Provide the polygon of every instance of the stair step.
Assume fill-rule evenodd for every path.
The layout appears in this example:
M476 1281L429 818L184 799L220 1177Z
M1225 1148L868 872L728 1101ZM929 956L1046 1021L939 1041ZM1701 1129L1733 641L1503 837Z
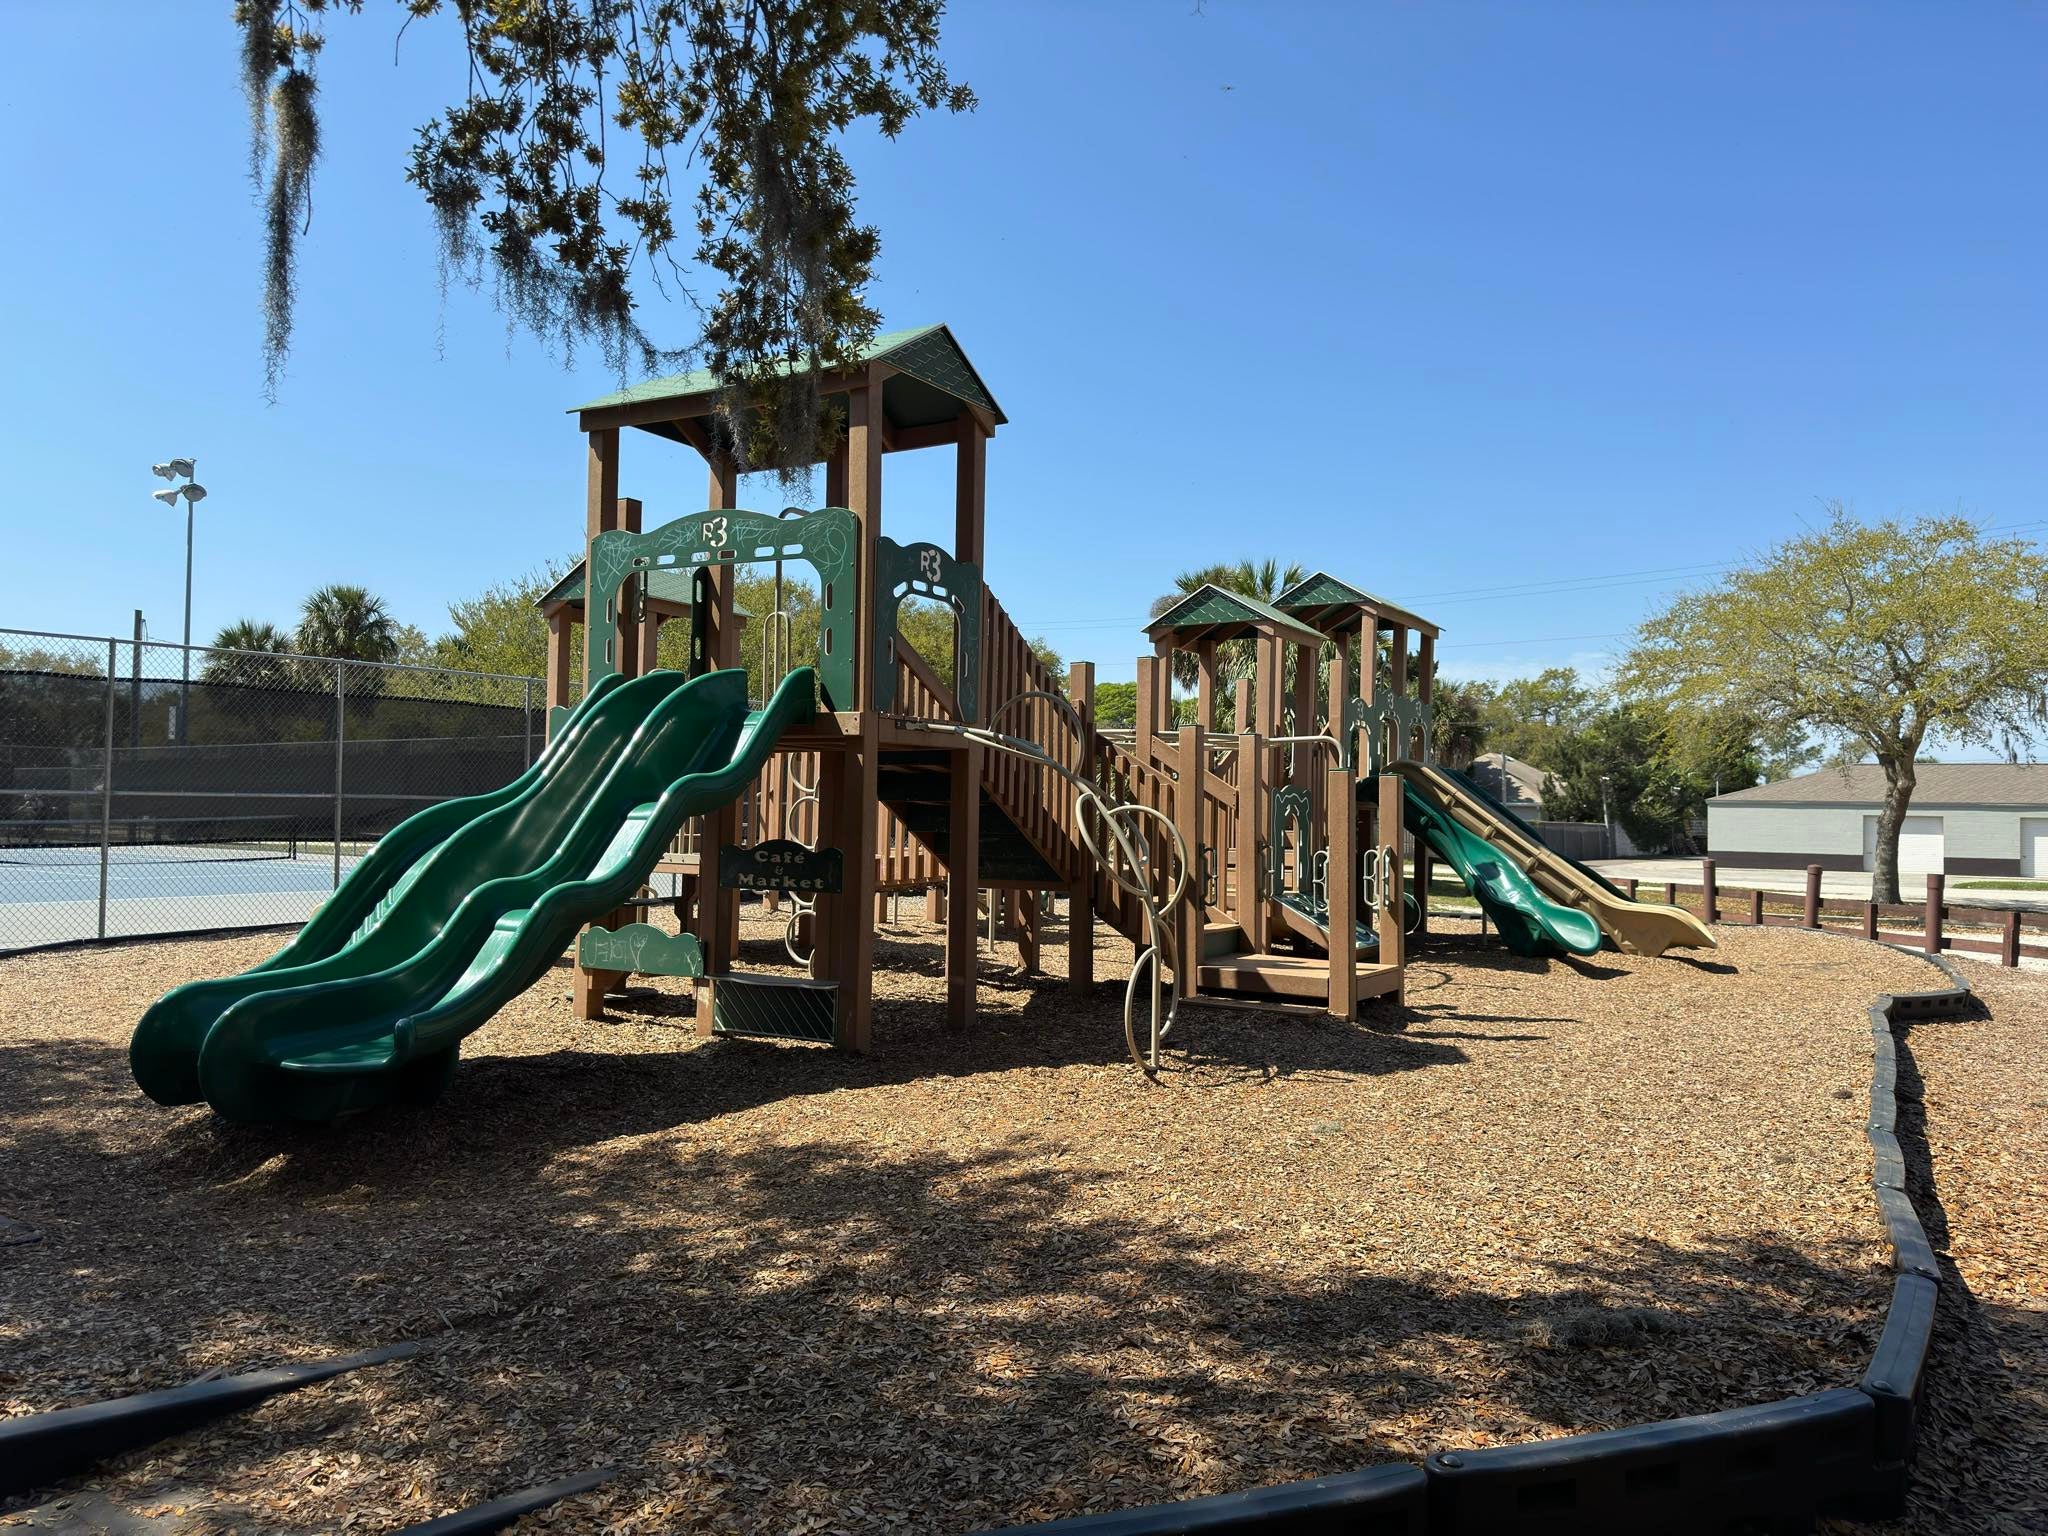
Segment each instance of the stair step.
M1196 975L1198 987L1236 997L1314 1001L1328 999L1330 970L1326 958L1260 952L1238 954L1199 965ZM1360 998L1397 990L1401 981L1401 967L1359 962L1355 967Z
M1213 922L1202 925L1200 957L1205 961L1231 955L1242 951L1246 942L1246 936L1242 928L1234 922Z

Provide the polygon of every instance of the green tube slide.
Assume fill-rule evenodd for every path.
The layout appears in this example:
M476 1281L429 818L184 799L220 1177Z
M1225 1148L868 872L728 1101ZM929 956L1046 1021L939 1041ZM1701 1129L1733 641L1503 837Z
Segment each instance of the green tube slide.
M401 847L349 902L354 926L338 945L332 928L285 963L175 989L143 1015L129 1052L137 1081L152 1098L169 1105L205 1100L231 1120L320 1120L382 1103L431 1099L450 1080L461 1040L547 971L583 925L636 893L686 818L730 801L756 776L784 729L811 718L817 677L807 668L790 673L763 711L748 713L744 671L721 671L693 679L666 671L616 684L584 702L534 771L492 795L434 808L445 814L409 849Z
M1413 781L1404 781L1404 826L1455 869L1513 953L1532 957L1596 953L1603 939L1599 925L1588 912L1552 901L1539 890L1529 875L1492 844L1464 828L1442 808L1420 793Z

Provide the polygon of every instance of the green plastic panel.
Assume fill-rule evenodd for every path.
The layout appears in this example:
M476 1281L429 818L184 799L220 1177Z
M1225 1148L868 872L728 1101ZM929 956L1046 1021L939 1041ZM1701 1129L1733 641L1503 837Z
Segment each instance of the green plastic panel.
M884 535L877 540L874 656L878 659L874 693L876 710L886 713L895 705L894 649L901 603L910 595L943 602L952 608L958 620L955 666L955 694L964 723L978 723L982 601L982 579L978 565L958 560L934 543L900 544Z
M613 931L599 926L585 930L578 943L578 961L585 969L619 971L637 974L695 978L704 975L700 943L694 934L673 935L646 923L631 923Z
M835 1043L837 983L812 980L790 980L724 975L716 979L713 994L713 1033L827 1043Z
M1369 705L1356 694L1345 703L1343 716L1344 730L1339 744L1344 767L1357 769L1355 744L1359 727L1367 727L1369 763L1361 777L1375 777L1386 770L1386 743L1396 733L1403 742L1412 742L1419 734L1421 741L1419 760L1428 761L1433 753L1432 737L1433 726L1429 707L1419 699L1405 695L1383 695Z
M802 559L816 571L821 593L821 621L817 673L825 709L850 710L856 707L854 668L856 609L857 520L851 510L827 507L793 519L742 510L708 510L641 533L610 529L590 541L590 592L603 595L604 645L592 670L591 681L619 671L620 596L629 576L679 567L701 571L715 565L742 565L781 559ZM586 601L586 614L598 613L593 599Z

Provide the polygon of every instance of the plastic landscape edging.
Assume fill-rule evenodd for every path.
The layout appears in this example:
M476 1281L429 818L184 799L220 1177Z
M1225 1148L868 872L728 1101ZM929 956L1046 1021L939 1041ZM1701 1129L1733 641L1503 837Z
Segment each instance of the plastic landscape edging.
M53 1483L110 1456L166 1438L255 1405L275 1395L308 1386L363 1367L409 1358L418 1352L419 1343L410 1341L348 1356L234 1375L0 1421L0 1496L18 1494Z
M502 1530L523 1516L595 1487L617 1475L618 1468L607 1467L579 1474L498 1498L462 1511L405 1527L395 1536L481 1536Z
M1399 1462L1316 1480L986 1532L1057 1532L1065 1536L1174 1536L1178 1533L1284 1536L1419 1532L1437 1536L1497 1533L1501 1536L1636 1536L1641 1532L1706 1533L1810 1523L1825 1513L1880 1519L1900 1510L1917 1435L1919 1404L1939 1293L1939 1263L1906 1188L1906 1160L1897 1132L1898 1030L1917 1020L1954 1015L1970 1005L1973 991L1949 959L1887 944L1938 969L1950 986L1881 996L1871 1005L1872 1071L1867 1135L1872 1152L1872 1186L1894 1255L1894 1291L1871 1363L1855 1386L1703 1415L1509 1446L1432 1453L1421 1469Z

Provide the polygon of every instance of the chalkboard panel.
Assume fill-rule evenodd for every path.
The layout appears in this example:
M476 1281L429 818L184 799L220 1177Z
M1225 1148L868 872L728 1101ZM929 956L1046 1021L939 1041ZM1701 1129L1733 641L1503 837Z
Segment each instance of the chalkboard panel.
M790 839L772 839L753 846L727 845L721 848L719 863L720 888L744 890L837 893L843 889L843 851L837 848L811 849Z

